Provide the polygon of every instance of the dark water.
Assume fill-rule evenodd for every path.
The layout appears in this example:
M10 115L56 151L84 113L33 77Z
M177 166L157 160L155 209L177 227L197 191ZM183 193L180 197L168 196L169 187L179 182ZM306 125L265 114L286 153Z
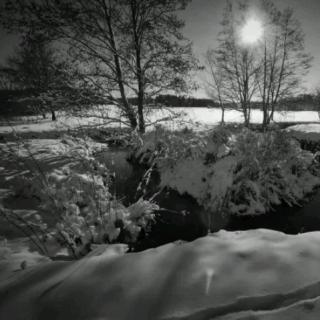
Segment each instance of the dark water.
M158 246L172 241L181 240L191 241L207 233L207 227L204 221L205 214L203 210L191 196L179 194L173 190L164 190L153 200L158 204L161 209L155 212L155 221L151 227L147 234L142 234L140 239L135 246L135 250L139 251L145 249ZM129 160L129 154L127 150L111 149L101 155L100 158L106 165L114 176L114 181L111 186L111 192L118 198L122 200L125 205L129 205L137 200L142 194L137 193L137 189L145 172L146 168L135 163ZM151 179L151 184L148 189L145 199L152 197L158 190L158 184L160 181L158 173L154 172Z
M232 217L225 229L232 231L237 230L244 230L260 228L265 228L280 231L289 234L296 234L305 232L318 231L320 230L320 188L314 194L309 197L301 207L297 206L291 207L284 205L278 207L273 211L263 215L242 217Z

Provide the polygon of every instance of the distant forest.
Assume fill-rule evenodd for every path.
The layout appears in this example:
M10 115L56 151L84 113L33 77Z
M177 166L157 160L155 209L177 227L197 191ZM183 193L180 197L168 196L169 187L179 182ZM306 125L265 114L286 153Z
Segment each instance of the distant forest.
M279 101L277 110L286 111L284 110L299 111L307 110L310 111L316 111L320 110L320 98L319 94L303 94L298 96L285 99ZM157 97L154 101L156 105L158 104L163 105L169 107L215 107L219 108L219 104L211 99L189 97L172 95L162 95ZM262 109L262 104L259 102L251 102L253 109ZM235 108L235 105L231 104L227 104L225 108ZM133 105L135 100L132 100Z
M30 97L30 90L0 90L0 115L11 116L15 115L19 116L24 115L33 115L38 114L39 110L37 107L32 105L26 97ZM219 104L211 99L172 95L160 95L153 99L149 99L146 101L148 106L154 108L163 107L170 107L199 108L203 107L210 108L219 108ZM320 111L320 94L304 94L297 96L281 100L278 104L277 110L282 111L290 110L293 111ZM260 102L251 102L253 109L262 109L262 106ZM137 105L137 98L129 98L129 103L133 105ZM233 104L227 104L225 108L235 109L237 107ZM104 104L101 100L97 100L95 104ZM92 105L92 100L90 104Z

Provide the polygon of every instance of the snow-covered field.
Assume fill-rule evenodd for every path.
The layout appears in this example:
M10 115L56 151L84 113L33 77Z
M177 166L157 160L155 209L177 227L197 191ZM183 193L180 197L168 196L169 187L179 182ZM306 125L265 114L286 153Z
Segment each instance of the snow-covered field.
M185 113L185 121L191 120L193 122L208 125L213 125L219 123L221 119L221 110L217 108L174 108L170 109L178 113ZM286 112L275 112L274 117L275 122L310 122L319 121L319 117L317 112L313 111L290 111ZM231 109L225 111L225 122L243 122L243 116L241 112L236 110L229 110ZM262 119L263 115L260 110L252 110L251 119L251 123L262 123ZM155 110L152 114L152 120L159 119L167 115L169 111L163 110Z
M107 247L100 247L89 256L77 262L51 262L11 273L7 280L0 283L0 318L14 320L69 319L152 320L158 319L175 320L211 319L228 320L240 319L309 320L319 319L320 309L320 276L319 272L320 246L320 233L316 232L292 236L273 231L260 229L243 232L228 232L222 231L186 244L170 244L139 253L124 254L125 249L124 245L114 245Z
M115 126L119 126L119 123L108 123L106 126L105 121L101 116L108 116L114 118L119 116L115 110L106 108L105 110L95 110L88 113L89 117L84 117L68 116L64 114L58 114L58 121L53 122L49 119L38 119L34 122L30 122L35 117L26 117L10 123L2 122L0 126L0 133L10 133L14 131L18 133L29 132L45 132L59 130L65 131L80 127ZM167 119L160 123L171 129L182 128L186 126L196 126L197 124L201 126L210 126L218 124L221 119L221 110L216 108L170 108L166 109L155 109L150 111L147 115L147 124L159 123L159 119ZM319 122L319 117L318 112L312 111L290 111L286 112L276 112L273 119L277 122ZM225 110L225 122L243 122L243 117L240 111L233 110ZM252 123L262 123L262 112L258 110L252 110ZM94 118L92 115L96 115Z

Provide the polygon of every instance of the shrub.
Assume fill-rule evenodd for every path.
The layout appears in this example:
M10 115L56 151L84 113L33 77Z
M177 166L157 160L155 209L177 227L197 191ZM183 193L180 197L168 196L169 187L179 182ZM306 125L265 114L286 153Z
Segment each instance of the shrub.
M237 160L237 165L234 172L234 180L233 185L230 191L230 199L229 208L233 214L256 214L263 213L284 202L290 205L298 204L319 182L318 178L312 174L313 159L313 155L309 152L302 150L298 142L288 137L286 133L281 131L270 131L263 133L254 132L246 129L241 132L232 143L230 147Z
M155 163L159 168L168 166L169 167L173 166L182 159L197 158L205 151L205 142L203 138L203 134L195 132L191 130L175 131L170 131L158 125L155 130L147 134L134 145L135 149L134 152L136 157L140 163L150 166Z
M213 130L201 133L157 131L147 136L145 143L136 154L143 161L156 163L161 179L161 187L169 187L177 191L181 194L186 193L192 196L213 215L218 214L256 215L268 212L281 203L292 205L298 204L319 184L318 169L313 154L307 151L302 150L298 142L290 137L284 132L276 129L265 132L259 132L241 128L230 128L223 126L219 126Z
M147 231L154 218L153 210L159 209L157 205L151 202L141 199L127 207L123 205L120 199L116 199L109 189L112 175L104 164L95 159L96 146L87 139L82 139L65 136L62 141L67 147L67 155L72 160L70 164L48 173L35 174L35 178L23 178L23 187L30 192L24 193L29 196L35 196L40 199L43 212L49 212L52 216L49 224L39 213L22 217L9 210L2 210L1 213L8 221L28 234L35 245L42 253L50 255L48 248L53 241L66 248L72 256L78 257L87 253L90 249L91 244L122 242L130 244L134 243L142 230Z

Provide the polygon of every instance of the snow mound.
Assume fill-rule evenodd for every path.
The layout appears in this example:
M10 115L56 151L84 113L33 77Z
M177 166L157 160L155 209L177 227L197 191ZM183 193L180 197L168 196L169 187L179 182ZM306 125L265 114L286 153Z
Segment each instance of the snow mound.
M48 262L49 259L41 255L35 251L31 251L29 246L28 239L18 239L7 241L6 240L0 241L0 282L4 280L7 274L13 272L17 272L23 268L27 268L32 267L41 263Z
M110 319L114 320L191 319L217 319L222 320L245 319L318 319L320 308L320 276L319 271L320 247L320 232L314 232L293 236L273 231L260 229L242 232L220 232L186 244L171 244L139 253L123 254L124 250L116 245L107 248L111 253L99 252L76 262L54 262L21 271L0 284L0 319L23 320L34 319Z
M304 140L313 141L315 142L320 141L320 124L301 124L297 125L291 126L286 129L286 131L290 133L290 135L298 139L299 140Z

